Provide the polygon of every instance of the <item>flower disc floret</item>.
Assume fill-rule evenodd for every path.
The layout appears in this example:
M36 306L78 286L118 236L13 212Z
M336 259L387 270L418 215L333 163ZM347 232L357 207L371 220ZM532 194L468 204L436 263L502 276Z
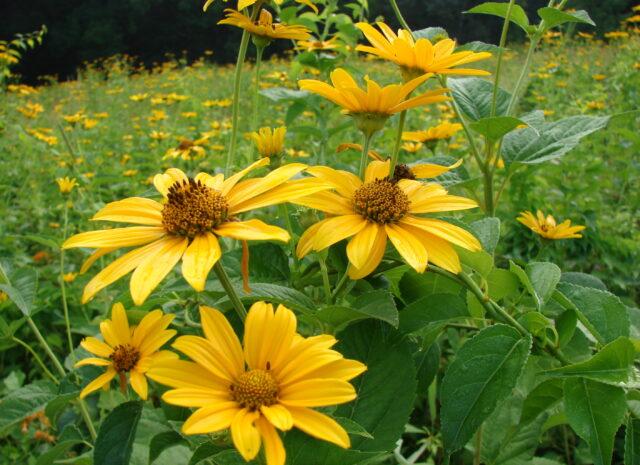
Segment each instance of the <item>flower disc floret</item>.
M167 199L162 211L162 223L166 230L170 234L193 239L197 235L212 231L228 218L229 204L225 196L218 191L206 186L201 181L190 178L188 180L177 182L169 188Z
M263 406L270 406L276 403L279 389L277 382L273 375L268 370L254 369L241 374L238 378L231 386L232 398L242 407L254 411Z
M364 216L369 220L379 224L394 223L400 220L409 210L410 202L408 197L396 184L385 178L364 184L355 191L353 198L354 208L356 212Z
M140 352L135 348L129 344L125 344L116 346L114 352L108 358L112 360L115 371L119 373L128 372L134 368L140 359Z

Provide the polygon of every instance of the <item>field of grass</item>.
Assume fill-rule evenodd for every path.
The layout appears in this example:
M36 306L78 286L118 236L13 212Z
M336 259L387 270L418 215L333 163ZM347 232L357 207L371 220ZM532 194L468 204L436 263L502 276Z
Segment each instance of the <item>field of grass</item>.
M96 228L87 220L107 203L132 196L154 197L153 176L175 166L190 174L223 172L230 131L233 67L213 65L206 56L191 65L173 56L150 69L139 68L129 57L114 57L87 65L74 81L58 82L48 77L42 86L9 85L0 113L0 264L9 276L24 268L37 270L38 284L32 316L56 354L69 368L64 312L68 308L75 344L96 332L97 322L107 317L115 299L130 304L127 278L117 281L84 306L79 300L85 285L107 262L100 258L86 274L79 273L90 252L84 249L67 251L61 261L59 245L71 235ZM534 58L518 113L543 109L548 121L575 115L616 115L605 129L587 137L561 160L529 166L515 175L502 194L496 215L502 220L500 242L495 255L496 265L550 260L560 265L564 272L584 272L598 278L630 308L638 307L640 296L640 139L638 114L624 114L636 110L640 97L640 37L601 40L548 38ZM260 158L249 134L262 126L287 126L284 161L355 170L359 155L358 150L335 151L341 143L361 143L361 135L331 102L291 100L267 91L275 87L296 90L298 78L328 79L309 68L293 68L289 59L273 59L263 64L261 87L266 91L260 98L254 121L253 65L248 65L243 75L237 167ZM17 340L33 340L28 326L6 294L0 292L0 315L5 336L0 341L0 397L43 377L41 367ZM33 463L28 451L49 449L53 431L46 421L35 418L13 427L12 435L0 441L0 455L10 463ZM542 246L537 235L516 221L519 212L539 210L587 227L581 239L566 239ZM401 151L402 163L444 156L463 159L469 178L475 175L468 142L462 130L448 142L440 142L433 150ZM137 310L185 308L194 303L179 273L173 272L152 297ZM386 84L398 79L395 66L355 56L346 57L343 66L360 76L369 75ZM404 130L417 131L453 117L448 105L432 105L410 112ZM517 46L506 54L502 88L512 89L524 59L525 48ZM385 157L392 151L397 115L373 141L371 148ZM118 392L102 393L95 409L109 410L124 400ZM256 217L285 228L281 209L263 209ZM299 234L309 223L309 213L301 208L295 212L293 229ZM451 184L450 193L469 197L474 195L474 183ZM73 177L79 186L66 195L60 192L56 178ZM270 273L262 255L252 255L253 274ZM285 284L302 292L310 284L321 286L320 276L309 280ZM470 212L463 217L468 223L483 218L482 212ZM240 252L223 256L224 264L238 263ZM147 452L135 447L136 464L145 461ZM586 463L584 446L576 455L578 463ZM486 60L479 67L494 69L495 60ZM180 155L195 145L202 148ZM310 299L320 300L317 289Z

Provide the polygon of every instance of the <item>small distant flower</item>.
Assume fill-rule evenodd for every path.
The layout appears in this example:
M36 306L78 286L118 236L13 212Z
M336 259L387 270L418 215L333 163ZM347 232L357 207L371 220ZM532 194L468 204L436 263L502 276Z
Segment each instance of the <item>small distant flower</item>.
M48 225L49 227L54 228L58 228L60 227L60 223L56 222L50 222Z
M184 160L191 160L205 157L206 152L203 146L207 144L209 137L205 136L195 140L185 139L187 138L182 139L177 147L169 149L164 155L163 159L172 158L180 158Z
M238 0L237 10L241 11L250 6L258 2L260 0ZM295 0L299 3L302 3L312 8L316 14L319 12L318 8L309 0ZM207 9L214 0L207 0L203 7L203 11L206 11ZM277 5L281 5L284 0L273 0Z
M603 37L611 39L620 38L627 38L629 37L629 33L625 31L610 31L612 32L605 33Z
M561 87L567 87L568 83L565 81L557 81L555 84L556 86Z
M82 122L84 129L90 129L98 125L99 121L95 119L85 118Z
M128 177L135 176L138 172L138 170L134 169L129 169L131 170L126 170L123 172L123 176Z
M313 51L326 50L330 50L338 48L342 46L343 44L337 40L337 37L333 37L326 41L322 41L312 37L307 40L298 40L295 49L300 50Z
M129 99L132 101L141 101L146 99L150 95L147 93L143 93L141 94L136 94L129 96Z
M50 254L44 251L40 251L33 255L32 260L36 262L45 261L51 258Z
M352 149L362 152L363 148L361 144L351 143L340 143L336 149L336 153L342 152L348 149ZM368 149L368 156L373 159L382 160L382 158L377 152L372 149Z
M100 112L102 113L97 113L93 114L93 117L96 118L102 118L102 119L110 117L108 116L110 115L106 112Z
M593 39L594 35L592 34L579 31L578 34L581 37L585 39L589 40Z
M285 151L286 154L293 158L305 157L309 157L311 155L305 151L301 149L288 148Z
M33 119L37 117L44 109L43 105L38 104L26 103L24 107L17 107L16 110L23 114L23 115Z
M61 115L63 119L68 122L74 124L78 122L82 119L86 117L86 115L80 112L79 112L72 115Z
M262 447L267 465L285 465L286 452L277 430L287 431L295 427L316 438L333 443L345 449L351 447L348 433L331 417L314 409L345 403L357 398L356 389L348 382L362 373L368 368L359 361L345 358L331 347L337 342L334 337L326 334L306 338L297 333L297 319L292 311L281 305L274 311L273 306L264 302L255 302L249 311L246 320L242 345L224 314L215 309L201 305L200 312L205 337L193 336L180 336L172 346L194 361L173 359L156 365L147 373L151 379L171 387L162 397L168 404L198 408L183 424L182 431L186 434L207 434L230 428L230 435L237 450L246 461L254 459Z
M594 80L599 81L606 79L607 76L603 74L596 74L592 75L592 77Z
M402 139L417 142L426 143L441 140L449 140L459 131L463 128L461 124L445 121L434 127L431 127L423 131L411 131L403 132Z
M8 300L8 295L5 293L0 291L0 302L4 302L4 301Z
M193 111L189 111L191 112L182 112L181 115L184 118L193 118L197 116L197 112Z
M278 128L273 129L270 127L261 127L258 132L251 133L251 136L258 150L259 154L263 157L279 156L282 152L284 139L286 132L286 127L283 126Z
M603 109L605 105L604 102L596 102L588 101L585 105L591 109L598 110Z
M168 132L163 132L154 130L153 129L149 135L150 137L156 140L163 140L167 138L172 134Z
M465 68L454 68L457 66L474 62L491 57L491 53L485 52L478 53L471 51L454 52L456 45L455 41L448 39L441 40L434 44L426 38L414 40L410 32L403 29L398 30L397 34L387 25L382 22L378 22L379 31L369 24L361 22L356 25L368 39L372 46L357 45L356 50L366 52L395 63L400 67L406 81L424 73L455 75L491 75L487 71Z
M227 24L239 27L246 30L254 36L267 39L278 39L307 40L310 36L310 32L306 27L299 25L292 25L288 26L281 23L273 23L273 18L271 13L265 9L261 9L258 20L254 22L248 17L237 11L230 9L226 9L227 17L217 23L220 24Z
M77 183L75 178L72 178L66 177L64 178L57 178L56 181L59 187L60 192L64 194L66 193L70 193L74 188L75 187L80 185Z
M62 275L62 278L64 282L72 282L77 277L78 273L69 272Z
M545 239L556 240L570 238L582 238L582 234L576 234L587 227L582 225L571 226L571 220L566 220L558 226L554 217L550 215L545 216L539 209L536 216L529 211L521 212L517 220Z
M423 143L419 142L406 142L402 144L401 148L406 151L413 153L417 152L423 147Z
M99 357L89 357L78 362L75 366L93 365L108 367L106 372L89 383L80 393L80 399L84 398L89 394L101 388L108 389L112 379L118 374L122 392L126 392L127 380L126 374L129 373L129 382L134 391L143 399L147 399L148 391L148 386L145 374L156 362L177 359L177 355L170 351L159 349L175 335L177 331L167 329L175 315L163 315L162 310L155 310L147 313L137 326L130 327L125 309L121 303L115 303L112 308L111 318L101 322L100 328L104 341L92 337L88 337L82 340L81 345L84 349Z

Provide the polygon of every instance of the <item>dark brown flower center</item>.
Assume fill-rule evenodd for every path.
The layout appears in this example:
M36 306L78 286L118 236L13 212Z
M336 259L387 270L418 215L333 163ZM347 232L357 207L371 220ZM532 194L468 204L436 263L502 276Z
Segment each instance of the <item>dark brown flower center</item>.
M114 351L109 357L113 362L115 370L119 373L129 371L135 367L140 358L140 352L129 344L117 346Z
M279 389L276 381L272 374L268 371L259 369L253 369L242 374L231 386L232 398L244 408L252 410L258 410L262 405L269 406L276 403Z
M227 218L229 205L225 197L218 191L210 188L200 182L190 178L186 181L174 183L169 189L167 201L162 210L162 222L164 227L169 234L192 238L207 231L211 231Z
M402 179L406 179L415 180L416 178L410 167L405 164L398 163L395 167L392 182L396 183Z
M353 199L355 211L365 217L370 221L382 224L396 222L404 216L408 211L410 203L408 197L396 184L385 178L366 183L356 190Z
M191 149L194 145L193 141L192 141L188 139L183 139L178 146L177 149L181 151L186 151Z

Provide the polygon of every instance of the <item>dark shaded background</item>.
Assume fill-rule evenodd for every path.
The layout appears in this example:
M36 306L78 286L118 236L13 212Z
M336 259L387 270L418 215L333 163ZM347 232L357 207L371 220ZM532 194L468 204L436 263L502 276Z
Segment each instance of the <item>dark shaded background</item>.
M10 40L16 32L32 32L45 23L49 30L42 45L27 53L23 62L12 70L23 75L24 81L34 83L39 75L56 75L61 79L73 78L77 68L87 61L124 53L135 56L145 64L164 61L166 52L180 54L186 50L188 59L201 56L205 50L214 50L211 59L221 63L234 61L240 36L240 29L215 24L223 15L223 8L236 6L235 0L226 3L216 0L204 15L201 9L204 0L1 0L0 39ZM461 43L473 40L497 43L502 21L486 15L464 15L459 13L483 2L480 0L397 0L411 27L441 26ZM629 14L635 0L574 0L569 2L568 7L587 10L598 25L598 34L617 28L620 20ZM370 0L370 22L381 16L394 28L398 26L388 0ZM547 4L547 0L519 0L518 4L524 7L532 20L537 17L534 12ZM512 28L513 39L525 38L516 28ZM593 28L581 26L585 31Z

